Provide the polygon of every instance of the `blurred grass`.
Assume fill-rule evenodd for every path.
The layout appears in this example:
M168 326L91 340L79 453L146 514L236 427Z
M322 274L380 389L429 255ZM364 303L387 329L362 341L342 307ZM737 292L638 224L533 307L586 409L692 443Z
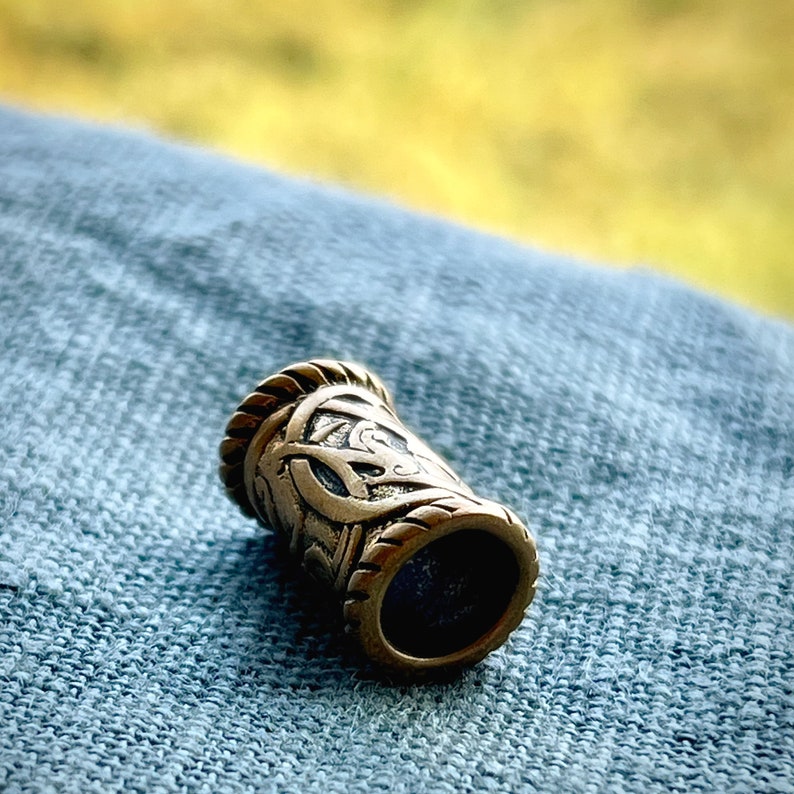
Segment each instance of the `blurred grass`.
M794 317L794 2L751 3L744 0L385 0L291 0L284 2L177 0L0 0L0 95L27 106L146 125L171 135L209 144L285 170L338 180L483 227L556 249L610 262L649 264L767 312Z

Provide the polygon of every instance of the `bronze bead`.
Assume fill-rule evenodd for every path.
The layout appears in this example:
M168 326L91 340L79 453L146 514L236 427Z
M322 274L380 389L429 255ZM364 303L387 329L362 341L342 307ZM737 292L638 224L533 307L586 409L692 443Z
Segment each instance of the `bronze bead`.
M373 661L396 672L415 674L473 664L501 645L518 625L535 592L539 561L534 541L518 518L507 508L474 495L442 459L402 425L395 412L391 396L378 378L357 364L328 360L314 360L293 365L262 381L242 403L229 421L221 448L220 474L230 495L246 513L283 533L307 571L341 595L346 627Z

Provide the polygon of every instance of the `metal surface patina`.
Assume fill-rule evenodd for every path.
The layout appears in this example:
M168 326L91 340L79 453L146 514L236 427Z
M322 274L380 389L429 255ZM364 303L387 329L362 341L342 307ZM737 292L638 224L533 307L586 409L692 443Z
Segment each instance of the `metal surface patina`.
M507 508L474 495L443 460L407 429L396 416L391 396L377 377L358 365L340 361L314 360L293 365L264 380L242 403L229 421L221 448L221 477L230 495L245 512L286 535L292 552L301 558L305 570L340 594L347 628L370 658L386 669L412 675L473 664L501 645L520 622L535 592L539 561L534 541L518 518Z

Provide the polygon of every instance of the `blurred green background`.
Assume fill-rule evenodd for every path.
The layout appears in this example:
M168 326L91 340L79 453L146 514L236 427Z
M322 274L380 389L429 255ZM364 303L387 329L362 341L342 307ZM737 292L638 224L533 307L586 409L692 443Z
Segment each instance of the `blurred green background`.
M766 312L794 318L794 2L731 0L303 0L267 3L250 0L0 0L0 96L16 104L153 128L165 134L211 145L282 170L343 182L427 210L550 248L610 263L651 265Z

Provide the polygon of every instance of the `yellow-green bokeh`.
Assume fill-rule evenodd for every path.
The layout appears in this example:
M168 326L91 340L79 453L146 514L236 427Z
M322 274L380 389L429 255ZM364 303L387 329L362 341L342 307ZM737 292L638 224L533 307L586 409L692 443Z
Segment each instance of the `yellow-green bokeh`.
M7 100L29 106L148 126L171 135L206 143L281 169L341 181L485 228L589 259L654 266L766 311L794 318L794 1L755 3L744 0L399 0L291 0L287 2L185 0L0 0L0 94Z

